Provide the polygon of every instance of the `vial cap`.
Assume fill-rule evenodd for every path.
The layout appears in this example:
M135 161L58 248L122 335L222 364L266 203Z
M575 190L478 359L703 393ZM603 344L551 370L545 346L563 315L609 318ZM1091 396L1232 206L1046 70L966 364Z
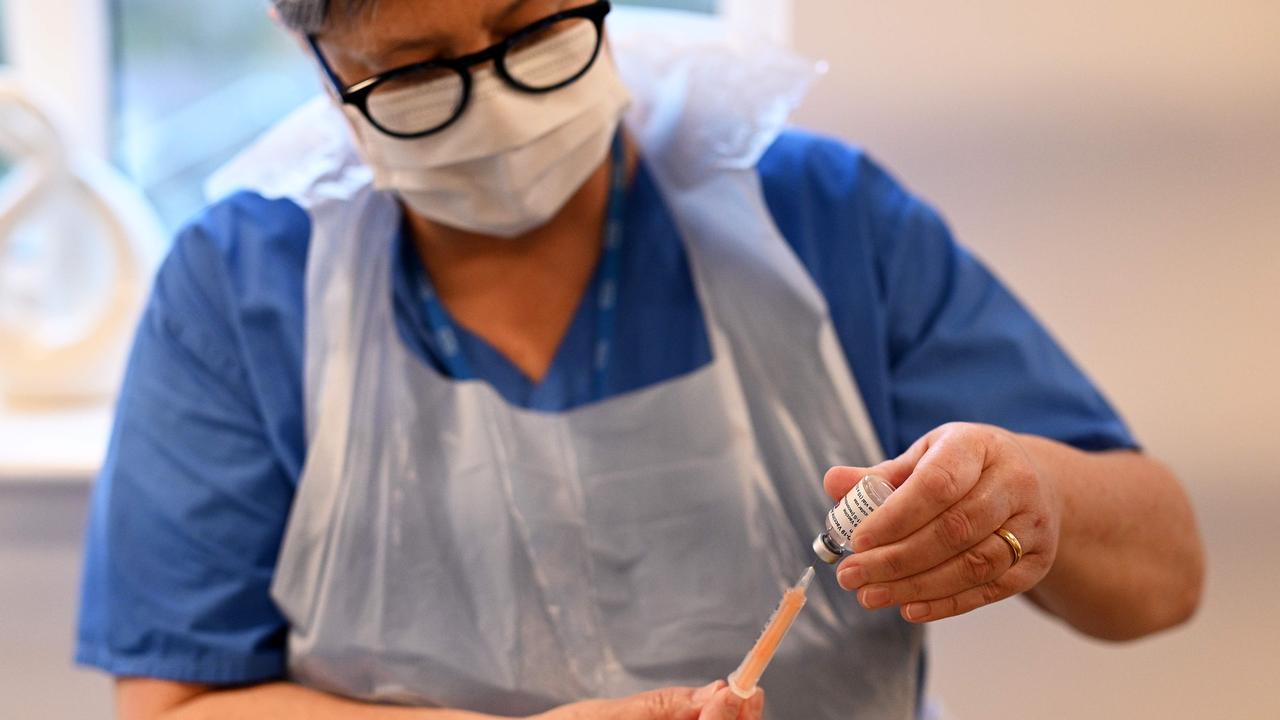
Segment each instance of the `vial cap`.
M822 561L828 564L834 564L839 560L841 556L831 551L828 547L823 535L819 534L815 539L812 546L815 553Z

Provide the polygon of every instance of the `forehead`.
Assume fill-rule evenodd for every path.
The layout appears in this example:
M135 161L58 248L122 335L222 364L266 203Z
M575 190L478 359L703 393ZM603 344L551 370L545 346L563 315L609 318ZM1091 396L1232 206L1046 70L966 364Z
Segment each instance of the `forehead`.
M396 67L440 56L456 56L475 51L526 25L563 9L590 4L592 0L363 0L351 0L365 6L352 13L336 7L327 29L318 35L324 52L341 77L350 82Z
M478 33L510 27L515 23L529 22L563 8L588 3L557 0L362 0L351 0L348 8L342 8L338 2L326 30L318 35L329 45L371 47L408 40L458 40L465 42Z

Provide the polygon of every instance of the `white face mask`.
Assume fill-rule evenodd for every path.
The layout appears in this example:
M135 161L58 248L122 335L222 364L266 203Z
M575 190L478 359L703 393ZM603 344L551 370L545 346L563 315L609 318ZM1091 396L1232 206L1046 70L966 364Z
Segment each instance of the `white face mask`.
M604 161L630 97L608 53L603 49L587 73L566 87L546 93L527 93L507 85L491 67L475 73L471 98L462 116L452 125L435 134L407 141L378 131L355 107L342 106L354 129L360 153L373 172L376 187L396 192L412 211L444 225L492 236L515 237L548 222ZM510 62L546 62L555 48L532 48ZM403 97L406 113L424 104L422 87Z

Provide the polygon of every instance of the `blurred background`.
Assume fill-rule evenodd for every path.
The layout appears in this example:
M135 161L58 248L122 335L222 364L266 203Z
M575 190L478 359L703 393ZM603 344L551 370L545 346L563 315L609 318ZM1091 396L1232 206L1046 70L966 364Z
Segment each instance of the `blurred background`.
M1280 624L1273 609L1280 594L1280 475L1271 456L1280 424L1280 4L1270 0L1200 1L1081 0L1073 3L774 0L671 0L638 4L680 7L791 46L830 65L795 122L862 145L946 215L956 233L1023 297L1119 407L1149 451L1172 465L1192 491L1210 554L1209 582L1202 612L1184 629L1118 647L1081 639L1018 601L932 627L930 691L953 718L1016 717L1275 718L1280 708L1272 677L1280 666ZM110 718L108 680L70 667L81 536L88 490L106 440L111 386L145 280L173 230L200 208L203 178L263 129L318 90L313 68L265 18L265 0L0 0L0 371L0 545L0 718Z

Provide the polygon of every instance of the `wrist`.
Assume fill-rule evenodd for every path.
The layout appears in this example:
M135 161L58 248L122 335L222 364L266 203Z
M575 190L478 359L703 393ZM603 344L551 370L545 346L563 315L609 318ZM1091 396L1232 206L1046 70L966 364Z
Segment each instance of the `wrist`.
M1050 536L1053 547L1051 552L1052 560L1044 578L1026 593L1036 603L1054 612L1053 590L1072 574L1071 567L1079 560L1079 554L1072 551L1081 549L1083 544L1074 539L1077 529L1080 483L1079 459L1073 456L1083 454L1073 448L1040 436L1019 434L1015 438L1026 453L1033 470L1053 532Z

